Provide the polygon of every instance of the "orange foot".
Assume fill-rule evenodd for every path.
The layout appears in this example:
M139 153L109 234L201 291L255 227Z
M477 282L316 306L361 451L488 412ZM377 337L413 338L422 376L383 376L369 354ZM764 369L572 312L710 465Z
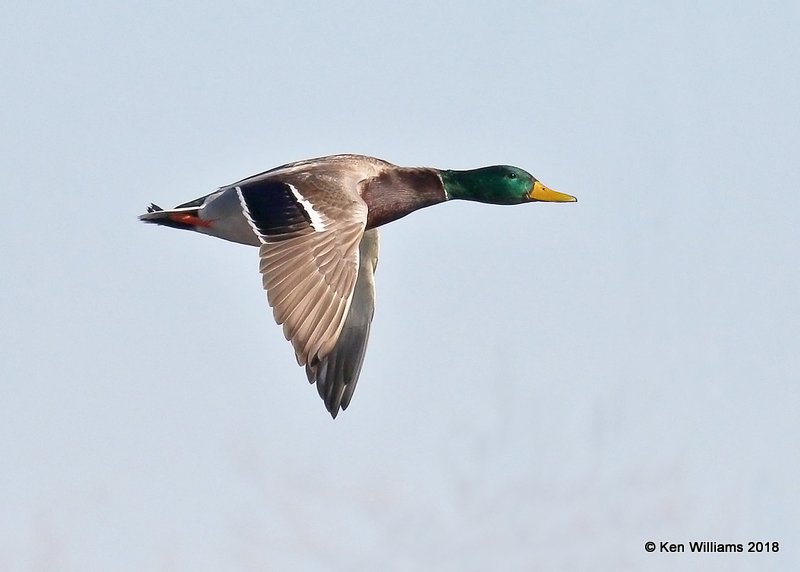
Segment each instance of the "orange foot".
M194 215L186 213L171 213L169 216L170 219L177 222L190 225L211 228L211 222L202 219Z

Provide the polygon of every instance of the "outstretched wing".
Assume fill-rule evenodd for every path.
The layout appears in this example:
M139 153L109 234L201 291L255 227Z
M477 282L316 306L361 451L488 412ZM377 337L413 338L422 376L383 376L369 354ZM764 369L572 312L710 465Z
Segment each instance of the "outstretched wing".
M306 365L306 372L310 382L316 382L318 391L331 415L335 418L340 408L343 410L347 408L354 392L362 366L374 312L375 294L374 274L378 257L378 231L374 229L365 232L359 246L360 263L351 305L339 337L331 352L316 363Z
M284 335L293 344L298 364L314 366L334 348L348 314L359 269L359 243L366 227L367 207L356 191L354 183L329 177L292 174L285 176L271 176L242 181L235 186L245 217L260 241L260 268L263 284L276 321L283 326Z

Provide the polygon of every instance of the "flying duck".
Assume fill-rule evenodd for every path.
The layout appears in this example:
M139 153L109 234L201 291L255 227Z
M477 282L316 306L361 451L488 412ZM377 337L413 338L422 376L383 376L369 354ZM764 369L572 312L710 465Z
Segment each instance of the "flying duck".
M292 343L298 364L305 367L309 382L315 384L332 418L349 406L361 371L374 310L374 275L378 258L378 228L422 208L450 200L461 199L493 204L512 205L533 202L575 202L577 198L548 189L529 173L514 166L493 166L470 170L441 170L433 168L400 167L380 159L361 155L346 154L310 159L284 165L222 187L207 195L165 211L153 203L140 217L141 221L188 230L259 248L261 279L277 324L282 324L285 337Z

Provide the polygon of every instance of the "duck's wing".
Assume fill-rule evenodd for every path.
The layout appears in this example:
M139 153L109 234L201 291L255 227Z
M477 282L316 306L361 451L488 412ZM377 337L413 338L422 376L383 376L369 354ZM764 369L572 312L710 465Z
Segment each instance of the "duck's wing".
M347 408L354 392L362 367L374 312L375 298L374 273L377 265L379 245L378 231L373 229L365 232L359 244L360 265L350 308L338 339L331 352L316 363L306 365L306 372L310 382L316 382L318 391L331 415L335 418L340 408L343 410Z
M291 172L278 172L242 181L234 186L245 217L260 241L260 270L264 287L276 321L283 326L284 335L293 345L298 363L314 365L330 353L335 346L349 310L359 269L359 243L366 227L367 207L359 195L356 187L360 178L355 174Z

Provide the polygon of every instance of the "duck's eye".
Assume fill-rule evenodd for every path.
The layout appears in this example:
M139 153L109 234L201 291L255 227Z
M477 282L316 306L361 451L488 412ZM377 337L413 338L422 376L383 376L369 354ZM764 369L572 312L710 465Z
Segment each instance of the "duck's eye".
M508 178L511 179L516 179L517 177L516 173L511 172L511 173L508 174Z

